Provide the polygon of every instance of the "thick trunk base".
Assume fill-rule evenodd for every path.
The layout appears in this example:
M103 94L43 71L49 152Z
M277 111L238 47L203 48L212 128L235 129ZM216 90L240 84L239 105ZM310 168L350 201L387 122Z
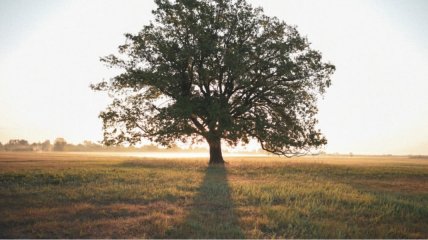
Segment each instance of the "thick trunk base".
M223 165L225 162L222 155L221 147L221 143L220 139L216 140L207 142L209 143L210 153L210 157L209 164L211 165L215 164L219 164Z

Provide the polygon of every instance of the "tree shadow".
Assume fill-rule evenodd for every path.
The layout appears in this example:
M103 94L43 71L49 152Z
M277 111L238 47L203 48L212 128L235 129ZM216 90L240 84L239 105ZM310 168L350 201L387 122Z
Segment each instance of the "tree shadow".
M190 212L182 224L168 233L169 237L178 238L211 238L219 238L224 239L237 238L241 239L245 237L239 225L238 219L234 211L234 205L231 197L230 188L227 179L227 171L225 166L210 166L206 169L206 173L202 183L190 207Z

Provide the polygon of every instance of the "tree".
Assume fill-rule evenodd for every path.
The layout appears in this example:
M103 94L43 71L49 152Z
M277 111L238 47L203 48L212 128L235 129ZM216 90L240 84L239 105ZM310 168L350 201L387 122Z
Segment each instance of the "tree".
M44 151L50 151L51 149L51 145L50 140L46 140L42 143L41 144L41 150Z
M251 137L257 139L264 150L276 154L291 156L325 144L326 140L316 127L317 100L330 84L330 75L336 70L333 65L323 62L321 53L311 49L308 40L300 35L295 28L276 18L264 15L262 8L254 8L244 0L155 0L157 7L153 12L156 20L147 25L137 34L125 34L127 42L119 47L119 55L110 55L101 59L109 66L120 69L121 73L109 80L91 86L94 90L107 91L113 98L112 103L99 115L103 121L104 141L105 145L120 144L136 144L143 138L168 146L178 140L197 142L207 140L210 150L210 163L223 163L221 140L234 147L239 143L247 143Z
M65 145L66 147L67 143L64 138L56 138L54 142L53 149L53 151L64 151L65 149Z
M23 139L11 139L6 145L5 143L4 149L7 151L32 151L32 148L27 140Z

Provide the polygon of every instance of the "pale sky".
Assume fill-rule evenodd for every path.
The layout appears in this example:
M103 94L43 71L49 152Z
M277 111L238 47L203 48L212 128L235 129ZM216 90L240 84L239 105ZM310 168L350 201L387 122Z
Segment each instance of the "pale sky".
M302 35L307 36L313 48L321 51L325 59L336 65L337 70L332 79L333 84L319 103L319 126L328 139L327 152L334 152L362 154L428 154L428 1L417 0L248 0L255 6L263 6L267 15L276 16L289 24L297 26ZM110 100L104 94L90 90L89 85L110 77L113 73L99 62L99 58L117 51L117 46L124 42L123 33L136 33L152 18L151 11L155 6L151 0L132 1L128 0L93 0L89 1L39 0L0 0L0 142L5 143L10 139L23 138L32 142L63 137L70 142L77 143L87 140L97 141L102 139L101 121L97 116Z

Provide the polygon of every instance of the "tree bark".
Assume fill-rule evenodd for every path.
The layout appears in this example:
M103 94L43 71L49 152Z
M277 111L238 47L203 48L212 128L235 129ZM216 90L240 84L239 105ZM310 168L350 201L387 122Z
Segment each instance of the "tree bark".
M208 140L209 147L210 151L210 157L209 164L224 164L225 162L222 156L221 145L221 139L219 138L214 138L216 139L212 139Z

